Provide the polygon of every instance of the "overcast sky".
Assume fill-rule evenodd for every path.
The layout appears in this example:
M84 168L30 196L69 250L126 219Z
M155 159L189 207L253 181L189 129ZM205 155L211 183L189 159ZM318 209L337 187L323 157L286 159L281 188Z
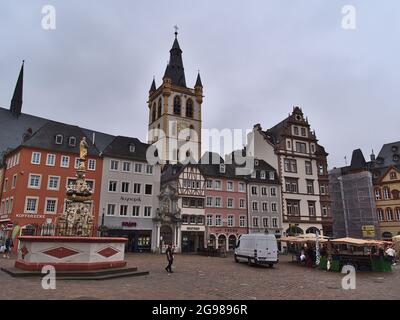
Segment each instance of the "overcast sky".
M400 62L400 0L374 0L304 0L216 1L210 0L154 1L114 1L96 0L74 1L0 0L0 105L9 106L22 59L26 59L23 112L109 133L137 137L145 142L148 114L146 102L153 74L158 87L165 70L173 40L174 24L179 26L179 40L183 53L187 85L193 86L199 68L204 86L203 128L252 128L256 122L266 129L276 124L288 115L294 105L299 105L307 116L320 142L330 154L328 159L330 167L344 165L344 155L350 158L352 150L361 147L367 159L373 148L377 154L383 144L399 140ZM56 8L56 30L46 31L42 28L42 7L49 4ZM342 6L352 4L356 10L356 30L342 29Z

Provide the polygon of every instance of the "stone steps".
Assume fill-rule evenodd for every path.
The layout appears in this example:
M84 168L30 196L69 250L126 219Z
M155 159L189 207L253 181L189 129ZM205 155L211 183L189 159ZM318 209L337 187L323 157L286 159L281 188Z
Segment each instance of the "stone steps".
M149 271L138 271L136 267L123 267L125 268L107 269L99 270L77 271L58 271L56 274L56 280L104 280L117 278L126 277L140 276L149 274ZM38 271L25 271L20 269L14 268L1 268L2 271L8 274L13 277L17 278L38 277L42 277L45 275Z

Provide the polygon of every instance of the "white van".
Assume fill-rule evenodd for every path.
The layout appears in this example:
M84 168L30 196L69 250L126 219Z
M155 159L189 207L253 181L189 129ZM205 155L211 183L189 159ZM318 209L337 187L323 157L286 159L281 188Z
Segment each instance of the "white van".
M239 239L236 247L234 257L236 262L245 261L249 263L249 265L253 264L257 264L268 265L271 267L279 261L278 254L278 250L277 241L275 236L271 234L243 234Z

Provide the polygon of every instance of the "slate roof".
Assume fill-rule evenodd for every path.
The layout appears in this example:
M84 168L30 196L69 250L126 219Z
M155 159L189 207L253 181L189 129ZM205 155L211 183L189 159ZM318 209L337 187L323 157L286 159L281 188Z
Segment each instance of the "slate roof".
M364 157L362 152L361 149L355 149L357 150L353 150L351 162L350 169L353 170L365 169L367 166L367 164Z
M161 177L161 184L162 184L169 181L178 179L178 178L180 174L184 169L187 165L185 165L180 163L178 164L168 164L163 167L163 171Z
M275 184L280 184L279 178L276 170L269 164L266 161L258 159L255 159L255 162L254 169L256 172L256 177L252 179L251 175L245 177L250 182L255 182ZM265 171L266 175L266 178L264 179L261 178L261 171ZM269 176L269 172L274 172L274 179L271 180Z
M384 144L378 155L376 159L377 160L375 165L378 166L387 167L391 165L396 165L400 164L400 141L396 141L398 142L387 143L389 144Z
M183 63L182 56L182 51L180 48L177 38L175 38L173 45L170 51L170 59L165 71L164 77L167 77L171 79L173 85L181 86L182 87L186 87L186 82Z
M145 143L142 143L139 139L135 138L120 136L116 136L113 140L104 150L102 153L103 156L110 157L120 158L130 160L147 161L146 156L147 150L150 145ZM130 146L135 145L135 151L133 152L130 151Z
M0 158L2 158L1 155L8 151L17 148L22 142L22 138L29 128L34 132L36 131L50 120L22 113L19 117L14 117L10 110L5 108L0 108Z
M69 125L53 121L49 121L45 124L30 137L22 143L22 146L37 148L43 149L51 151L71 153L79 153L79 144L82 138L85 136L88 144L88 155L95 156L99 156L99 151L96 147L92 145L90 138L86 136L82 129L77 126ZM61 144L56 144L56 135L62 135L63 139ZM76 141L74 146L69 144L69 137L75 137Z
M263 160L257 160L257 165L253 165L256 172L256 178L251 178L251 175L236 175L236 168L240 167L238 165L225 163L218 153L206 152L197 164L190 164L198 168L204 177L211 177L229 179L238 179L264 183L276 184L280 184L279 178L277 172L273 167ZM162 183L177 179L187 165L181 164L176 164L172 165L166 165L164 168L161 179ZM261 171L266 171L266 179L261 179ZM269 172L274 172L274 180L269 180ZM225 172L221 172L220 168L220 164L225 164ZM218 159L217 163L210 161L213 159Z
M200 75L200 73L198 73L195 85L195 87L203 87Z

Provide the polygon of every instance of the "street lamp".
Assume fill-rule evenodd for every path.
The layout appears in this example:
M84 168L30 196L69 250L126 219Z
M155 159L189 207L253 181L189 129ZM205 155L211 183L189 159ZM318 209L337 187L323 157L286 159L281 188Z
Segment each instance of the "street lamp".
M102 216L101 227L100 236L103 237L104 224L105 212L105 208L102 208Z

